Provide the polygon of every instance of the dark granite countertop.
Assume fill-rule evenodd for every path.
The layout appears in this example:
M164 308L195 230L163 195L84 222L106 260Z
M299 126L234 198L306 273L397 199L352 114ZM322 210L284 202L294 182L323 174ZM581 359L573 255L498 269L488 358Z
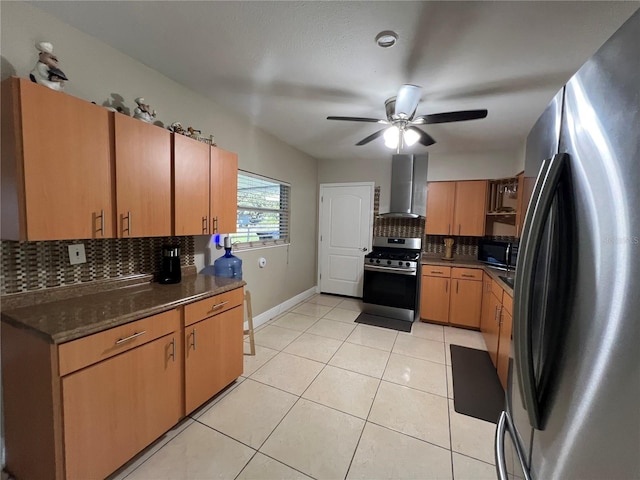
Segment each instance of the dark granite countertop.
M62 343L172 309L176 307L244 286L246 282L233 279L195 274L183 277L181 283L166 285L155 283L144 283L76 297L28 306L2 312L2 320L16 327L29 329L51 343Z
M513 297L513 288L508 285L499 277L504 276L509 278L513 278L515 274L513 271L508 272L491 267L471 257L464 257L456 258L453 260L444 260L439 256L422 255L421 265L431 265L481 269L490 275L492 279L496 281L500 287L512 297Z

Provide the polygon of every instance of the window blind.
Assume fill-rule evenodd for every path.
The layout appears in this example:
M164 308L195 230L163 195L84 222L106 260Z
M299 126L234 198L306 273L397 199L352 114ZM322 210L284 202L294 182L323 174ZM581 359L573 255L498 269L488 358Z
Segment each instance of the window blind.
M230 235L235 248L242 249L290 243L290 185L284 182L239 170L238 175L237 216L237 228L236 233Z

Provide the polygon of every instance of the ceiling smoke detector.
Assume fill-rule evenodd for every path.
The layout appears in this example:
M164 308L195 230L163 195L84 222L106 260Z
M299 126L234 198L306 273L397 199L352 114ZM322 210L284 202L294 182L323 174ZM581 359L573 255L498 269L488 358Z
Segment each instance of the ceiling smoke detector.
M383 48L387 48L391 47L395 45L398 39L398 34L392 31L381 31L376 37L376 41L377 45Z

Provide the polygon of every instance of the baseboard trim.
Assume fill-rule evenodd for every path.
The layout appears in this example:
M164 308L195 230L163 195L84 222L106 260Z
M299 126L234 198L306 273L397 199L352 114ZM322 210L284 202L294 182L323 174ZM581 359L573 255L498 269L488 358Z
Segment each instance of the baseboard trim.
M288 310L297 304L315 295L317 291L317 286L315 286L270 309L258 315L254 316L253 321L254 325L254 329L263 324L276 317L282 313ZM245 321L245 329L249 327Z

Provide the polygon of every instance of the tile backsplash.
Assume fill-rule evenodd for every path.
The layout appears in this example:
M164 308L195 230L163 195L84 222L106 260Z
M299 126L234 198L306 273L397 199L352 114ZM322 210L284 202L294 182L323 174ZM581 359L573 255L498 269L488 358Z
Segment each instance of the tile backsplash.
M100 280L123 278L139 274L154 274L159 272L161 263L161 249L163 244L176 244L180 246L182 266L194 265L194 236L184 237L162 237L146 238L29 242L0 241L1 262L0 295L28 292L63 286L83 284ZM87 262L79 265L70 265L67 245L84 243Z

